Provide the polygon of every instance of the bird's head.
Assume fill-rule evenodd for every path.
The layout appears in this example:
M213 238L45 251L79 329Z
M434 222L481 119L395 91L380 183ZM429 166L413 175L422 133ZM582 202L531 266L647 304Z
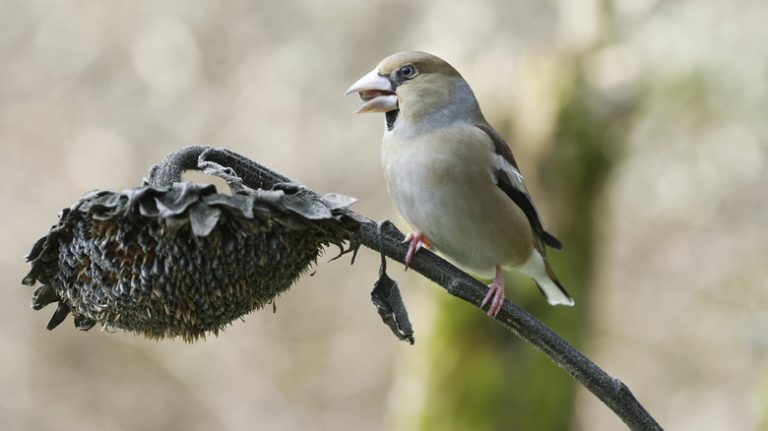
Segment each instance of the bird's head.
M345 94L358 93L363 102L356 112L360 113L400 111L402 115L414 120L425 119L435 114L446 119L455 115L479 115L479 109L473 93L462 77L450 64L438 57L427 53L416 51L407 51L394 54L384 59L370 72L361 78L348 89Z

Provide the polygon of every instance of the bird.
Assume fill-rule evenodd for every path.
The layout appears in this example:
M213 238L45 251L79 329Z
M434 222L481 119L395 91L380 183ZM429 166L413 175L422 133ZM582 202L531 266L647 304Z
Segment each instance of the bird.
M531 277L550 305L574 306L575 302L557 279L547 259L546 248L562 249L561 241L545 230L510 147L485 118L470 86L455 68L438 56L418 51L404 51L387 56L372 70L349 87L345 94L357 93L362 101L356 113L385 113L385 128L381 148L381 157L387 189L397 209L414 230L405 237L409 248L404 259L407 268L416 252L423 248L436 250L462 269L486 280L492 280L480 306L482 310L488 305L487 314L495 318L501 309L505 299L503 270L514 270Z

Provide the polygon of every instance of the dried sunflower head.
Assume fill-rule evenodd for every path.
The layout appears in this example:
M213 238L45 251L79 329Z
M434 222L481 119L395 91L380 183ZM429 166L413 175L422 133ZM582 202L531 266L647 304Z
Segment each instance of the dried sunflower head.
M231 195L217 193L214 186L180 181L168 187L144 186L119 192L95 191L85 194L72 207L61 211L59 222L35 244L28 256L32 269L22 282L27 285L42 284L34 293L32 305L36 310L56 301L58 307L48 325L52 330L72 312L77 329L86 330L99 323L108 328L118 328L157 338L179 336L191 342L209 332L216 333L233 320L267 304L284 291L316 260L325 245L341 245L358 226L345 209L354 200L340 195L318 196L299 189L270 191L243 189Z

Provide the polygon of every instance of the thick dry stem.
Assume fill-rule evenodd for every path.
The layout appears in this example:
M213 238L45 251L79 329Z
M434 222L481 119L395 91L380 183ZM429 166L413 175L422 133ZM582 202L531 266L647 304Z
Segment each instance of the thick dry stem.
M633 430L662 430L660 426L637 400L627 386L619 380L609 375L540 321L524 310L505 300L496 320L517 335L537 348L607 405ZM409 267L447 290L451 294L468 302L479 308L487 290L486 286L431 252L422 251L415 255ZM379 240L375 223L369 220L363 223L355 240L369 248L382 252L388 257L402 263L408 248L407 244L403 244L404 235L391 224L385 224L381 231L383 241Z

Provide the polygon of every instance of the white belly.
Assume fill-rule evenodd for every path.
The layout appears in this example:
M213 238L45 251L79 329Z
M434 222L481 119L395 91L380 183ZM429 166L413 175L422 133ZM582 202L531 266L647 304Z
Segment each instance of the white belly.
M525 262L533 250L530 226L523 212L495 185L492 174L492 144L473 132L474 128L457 128L429 134L414 140L401 141L391 134L385 135L382 151L382 159L389 192L395 204L406 220L416 229L422 232L437 250L463 268L480 276L489 278L494 276L496 266L515 267Z

